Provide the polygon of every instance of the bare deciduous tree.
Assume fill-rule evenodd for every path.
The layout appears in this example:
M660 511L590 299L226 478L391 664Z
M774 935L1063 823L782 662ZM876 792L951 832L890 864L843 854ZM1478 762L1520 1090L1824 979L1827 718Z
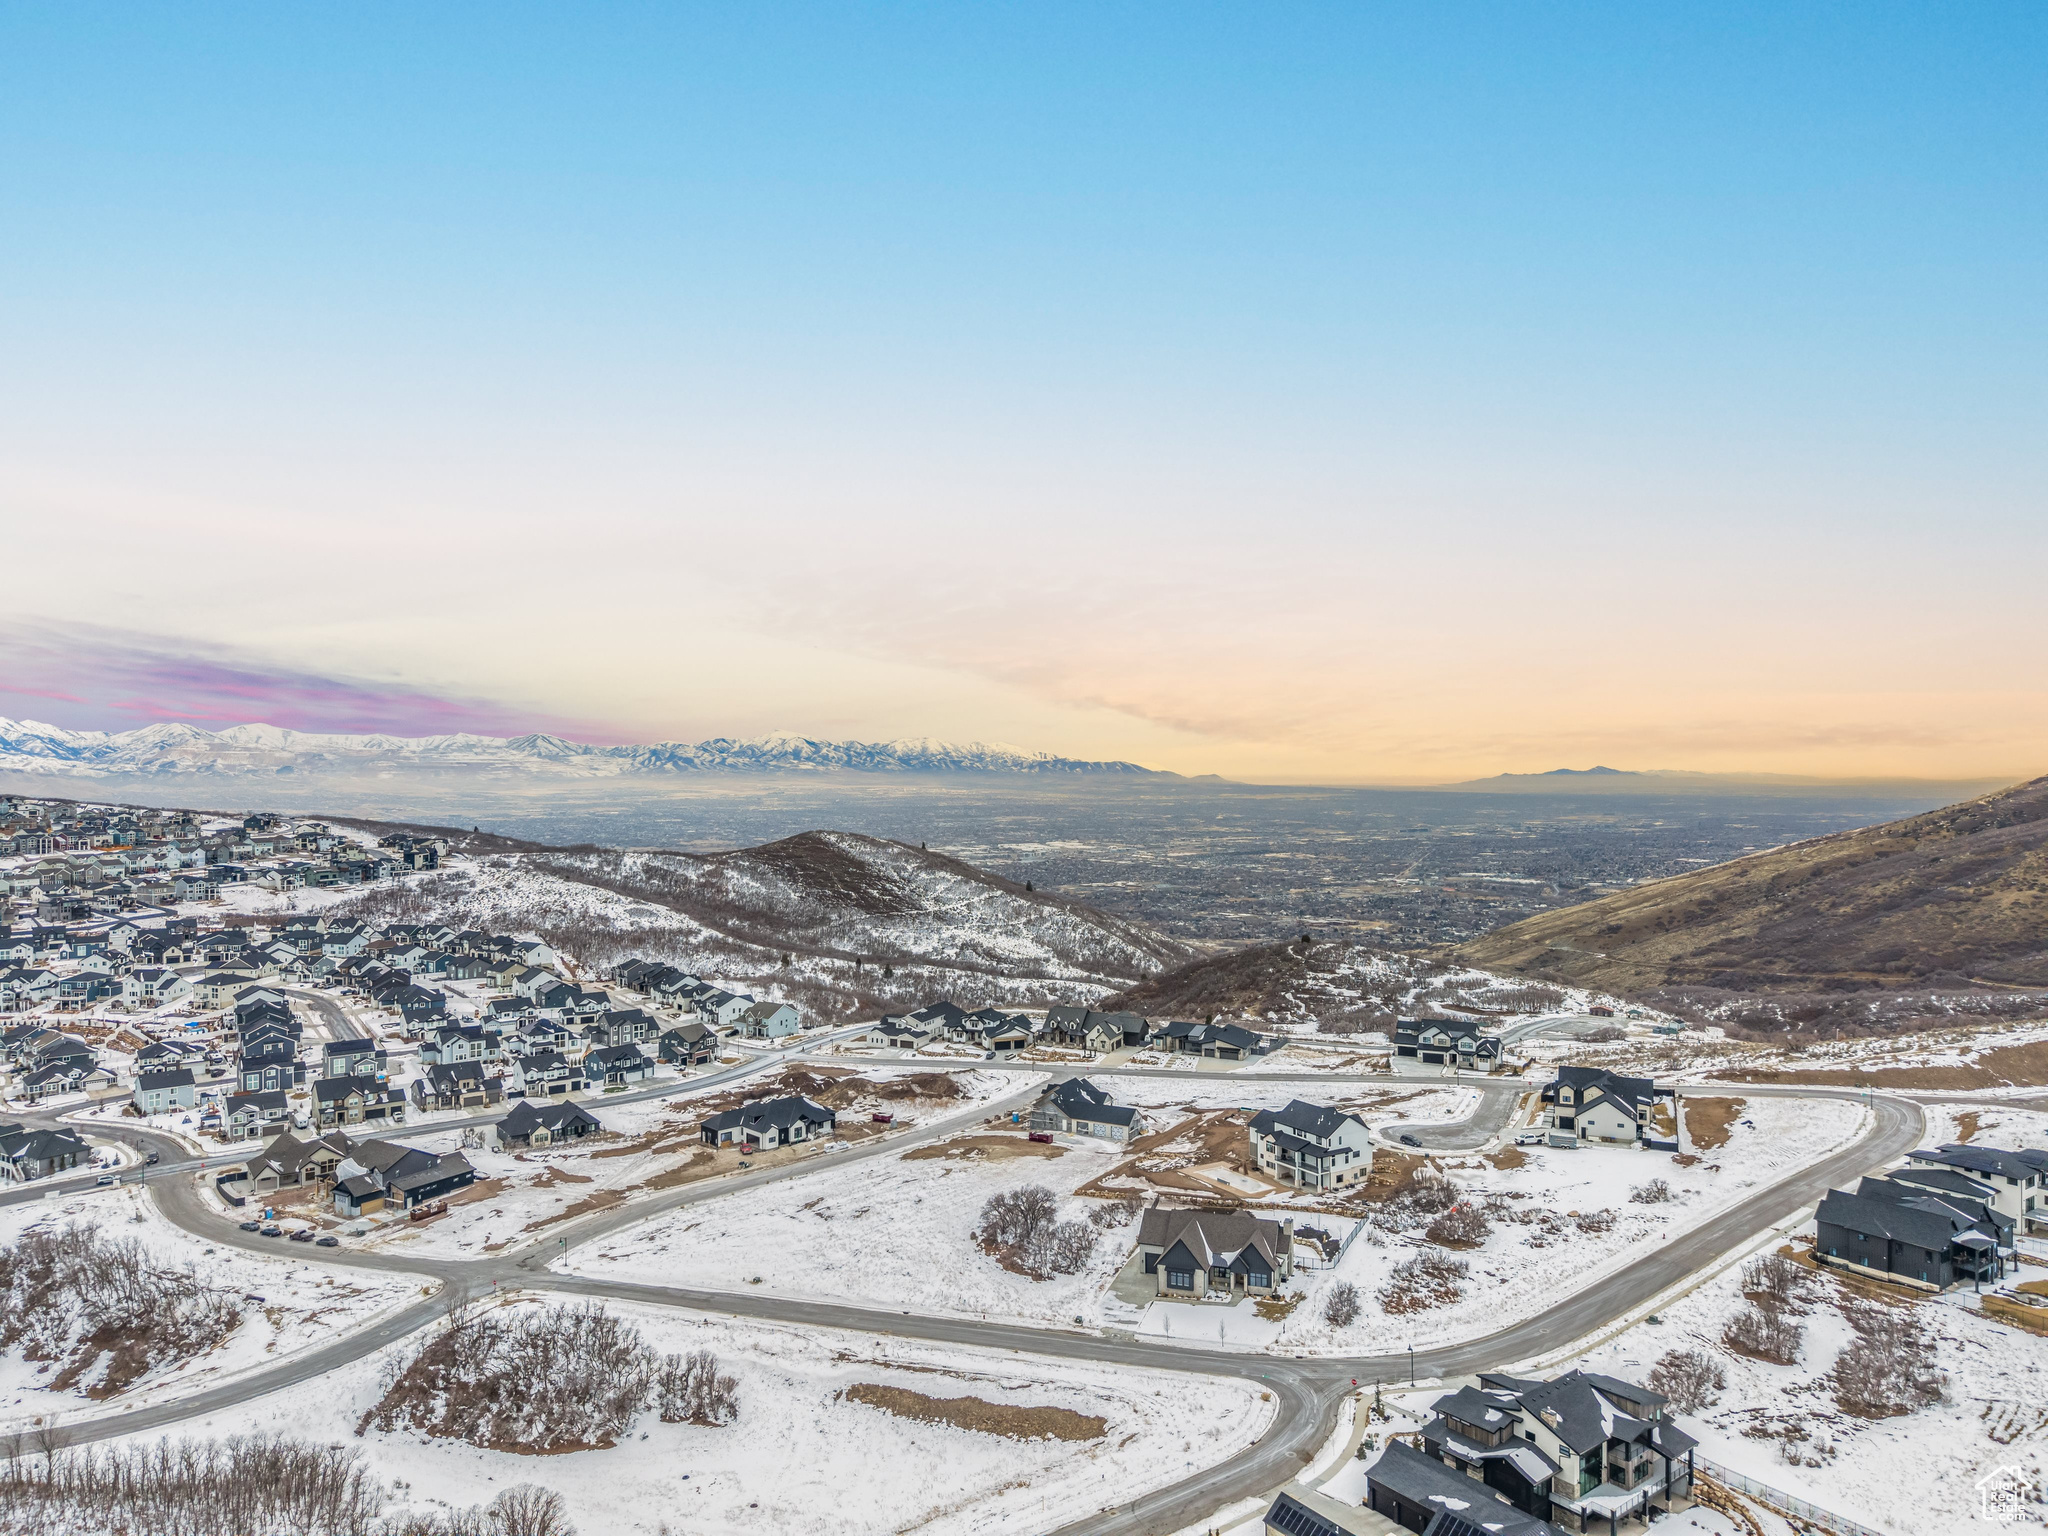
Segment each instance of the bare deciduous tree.
M1725 1327L1722 1338L1726 1347L1751 1357L1779 1364L1793 1364L1798 1358L1804 1330L1781 1311L1771 1310L1752 1304L1736 1315Z
M1674 1191L1668 1181L1660 1177L1651 1179L1632 1190L1630 1197L1632 1203L1647 1205L1671 1202L1675 1197Z
M716 1356L709 1349L665 1356L655 1378L655 1395L662 1421L716 1427L734 1422L739 1416L738 1382L734 1376L720 1374Z
M1841 1309L1858 1336L1837 1358L1832 1373L1837 1403L1846 1411L1869 1419L1904 1414L1947 1398L1947 1377L1933 1365L1933 1348L1913 1310L1876 1303L1848 1303Z
M1355 1285L1349 1282L1338 1282L1330 1287L1326 1294L1323 1310L1324 1319L1332 1326L1339 1328L1347 1327L1356 1321L1361 1311L1360 1297Z
M1713 1357L1696 1350L1675 1350L1666 1353L1649 1372L1648 1383L1652 1390L1665 1397L1682 1413L1695 1413L1715 1402L1726 1386L1725 1371Z
M1436 1218L1427 1228L1425 1235L1440 1246L1457 1249L1475 1248L1484 1243L1491 1230L1491 1224L1484 1210L1477 1205L1468 1202L1455 1205Z

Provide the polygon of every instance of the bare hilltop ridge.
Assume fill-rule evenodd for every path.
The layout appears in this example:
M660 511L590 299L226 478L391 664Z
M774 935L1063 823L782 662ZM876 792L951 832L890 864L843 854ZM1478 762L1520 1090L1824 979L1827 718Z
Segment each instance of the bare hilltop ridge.
M1909 1027L1914 1019L1974 1012L1996 1016L2012 1005L2039 1012L2048 983L2048 777L1921 815L1763 852L1506 925L1451 950L1458 962L1544 981L1596 988L1737 1023L1790 1023L1829 1028Z

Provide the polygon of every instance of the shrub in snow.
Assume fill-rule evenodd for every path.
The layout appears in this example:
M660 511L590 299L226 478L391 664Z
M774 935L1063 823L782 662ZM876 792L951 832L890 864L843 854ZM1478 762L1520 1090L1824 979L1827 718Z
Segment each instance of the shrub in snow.
M1647 1205L1669 1202L1674 1199L1674 1192L1666 1179L1654 1178L1631 1191L1630 1199L1632 1203Z
M1770 1310L1752 1304L1736 1315L1725 1327L1722 1338L1724 1345L1735 1352L1754 1358L1778 1364L1793 1364L1798 1357L1804 1330L1780 1311Z
M1896 1416L1946 1399L1948 1379L1933 1365L1933 1347L1913 1310L1876 1303L1849 1303L1841 1310L1858 1335L1838 1356L1832 1373L1836 1402L1845 1411L1867 1419Z
M1603 1234L1613 1229L1617 1219L1614 1211L1604 1210L1576 1213L1574 1219L1580 1232L1589 1235Z
M1425 1234L1430 1241L1447 1248L1462 1249L1475 1248L1483 1244L1490 1232L1491 1225L1485 1212L1475 1204L1465 1203L1454 1206L1435 1219L1428 1227Z
M1349 1282L1339 1282L1329 1288L1324 1302L1323 1313L1326 1322L1337 1328L1347 1327L1358 1319L1361 1309L1359 1296L1356 1286Z
M407 1427L491 1449L514 1451L561 1451L608 1446L627 1430L650 1393L652 1373L647 1348L638 1330L591 1302L575 1308L523 1308L459 1313L400 1369L382 1399L362 1416L356 1432Z
M361 1453L350 1447L320 1445L283 1435L158 1442L150 1445L65 1451L15 1446L0 1462L0 1527L11 1536L112 1536L116 1533L149 1532L156 1536L239 1536L250 1531L288 1531L300 1536L575 1536L559 1493L526 1485L506 1490L491 1506L383 1516L389 1492L363 1469Z
M985 1202L975 1236L983 1248L1015 1270L1041 1280L1055 1273L1077 1273L1091 1257L1097 1240L1096 1228L1085 1221L1057 1221L1057 1199L1046 1186L1033 1185L997 1193Z
M707 1349L684 1354L665 1355L655 1377L655 1398L663 1422L716 1427L734 1422L738 1416L737 1378L719 1373L717 1358Z
M1674 1350L1665 1354L1652 1369L1647 1382L1652 1390L1665 1397L1682 1413L1695 1413L1717 1401L1720 1393L1726 1386L1726 1377L1721 1365L1711 1356L1697 1350Z
M1097 1205L1090 1210L1088 1220L1092 1225L1105 1230L1127 1226L1138 1217L1142 1209L1141 1201L1134 1195L1124 1195L1118 1199Z
M28 1357L62 1363L45 1385L61 1391L84 1381L104 1356L107 1365L87 1390L94 1398L112 1396L152 1369L193 1358L214 1348L241 1322L241 1305L231 1292L204 1283L190 1271L157 1267L139 1240L104 1238L94 1225L26 1232L12 1247L0 1249L0 1348L20 1348Z
M975 1236L985 1247L1000 1249L1015 1248L1054 1222L1057 1212L1057 1199L1050 1189L1040 1184L997 1192L985 1202Z
M1396 1266L1377 1296L1384 1310L1396 1314L1423 1310L1457 1301L1462 1296L1462 1282L1469 1274L1469 1266L1465 1261L1434 1253L1421 1253Z
M1807 1269L1779 1254L1762 1255L1745 1266L1743 1272L1743 1293L1750 1301L1767 1310L1798 1309L1814 1277Z

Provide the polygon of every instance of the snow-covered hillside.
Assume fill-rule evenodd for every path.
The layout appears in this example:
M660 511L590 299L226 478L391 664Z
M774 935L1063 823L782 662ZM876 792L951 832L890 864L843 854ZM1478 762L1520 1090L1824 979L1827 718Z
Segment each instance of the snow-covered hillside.
M506 738L459 734L417 737L304 733L265 724L244 724L213 733L184 723L161 723L124 732L75 731L46 724L0 718L0 770L60 777L354 775L419 772L484 774L495 777L591 778L743 772L975 773L1151 776L1155 772L1127 762L1087 762L1002 744L946 742L922 737L875 743L822 741L784 733L752 738L612 746L592 745L542 733Z
M860 1018L946 996L965 1005L1024 1007L1090 1002L1181 959L1187 951L1140 925L1019 887L939 855L849 833L811 833L756 849L709 856L623 852L520 854L465 861L434 875L340 899L334 910L375 920L446 921L488 930L537 933L594 975L629 957L662 960L739 991L790 1001L821 1019Z

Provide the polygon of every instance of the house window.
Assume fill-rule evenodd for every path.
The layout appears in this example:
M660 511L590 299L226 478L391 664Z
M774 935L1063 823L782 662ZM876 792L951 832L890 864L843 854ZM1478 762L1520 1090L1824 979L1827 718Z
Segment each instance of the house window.
M1248 1271L1247 1276L1247 1284L1252 1287L1265 1288L1270 1287L1272 1277L1269 1273L1257 1271Z
M1168 1269L1167 1274L1167 1284L1170 1289L1192 1290L1194 1286L1194 1276L1192 1271L1183 1269Z

